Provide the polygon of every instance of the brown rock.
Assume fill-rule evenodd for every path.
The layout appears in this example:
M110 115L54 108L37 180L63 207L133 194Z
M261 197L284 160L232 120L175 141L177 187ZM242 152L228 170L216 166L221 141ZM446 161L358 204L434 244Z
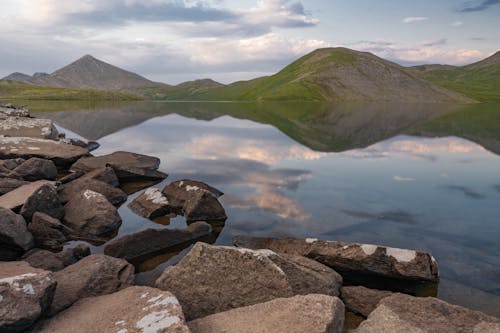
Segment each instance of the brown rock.
M82 158L72 165L71 169L87 172L108 166L112 167L120 180L128 181L137 180L144 180L148 179L152 180L163 179L167 177L167 175L157 170L161 161L158 158L129 152L118 151L111 154L94 157L90 157Z
M217 189L208 185L208 184L198 181L184 179L184 180L175 181L166 186L162 191L169 203L171 210L177 214L181 215L183 214L188 200L192 199L196 193L208 191L216 197L214 198L218 198L224 194Z
M377 306L381 299L394 294L389 291L371 289L361 286L345 286L341 288L341 298L345 305L346 309L356 314L362 315L366 318Z
M20 176L25 180L29 181L33 181L45 179L48 180L56 180L58 171L53 161L34 157L27 160L18 166L13 170L16 174Z
M141 216L146 218L151 219L169 214L171 211L168 200L162 193L159 189L155 188L148 188L148 189L128 204L128 206L132 211Z
M55 291L56 283L50 272L34 268L29 265L26 262L19 261L15 262L0 262L0 332L21 332L27 329L39 318L46 312L52 300Z
M17 179L9 178L0 178L0 195L3 195L20 187L20 186L28 184L28 182Z
M181 230L177 229L147 229L133 234L129 234L112 240L105 245L104 253L111 256L125 259L128 261L134 261L174 247L177 247L187 243L193 242L197 239L210 234L212 230L211 226L204 222L196 222Z
M56 140L59 134L56 127L54 125L52 120L48 119L40 119L27 117L3 116L0 119L0 135L12 137L26 137Z
M187 255L178 263L174 266L168 267L157 280L155 284L158 288L171 291L177 296L183 307L186 316L189 320L238 307L260 303L281 297L288 297L298 294L320 293L324 294L337 295L342 279L335 271L305 258L294 256L282 256L268 250L256 251L231 247L213 246L203 243L197 243Z
M459 306L453 305L432 297L417 297L401 294L395 294L381 300L376 309L369 315L368 319L361 323L359 327L355 332L361 333L382 332L388 333L397 332L419 333L424 332L454 332L458 333L481 332L500 332L500 319L488 316L480 312L470 310Z
M112 204L117 206L123 203L127 200L127 196L125 192L118 188L116 188L102 181L94 179L90 179L85 177L80 178L66 184L63 184L59 189L59 195L61 202L66 203L83 191L88 190L99 193L106 197L108 201Z
M44 213L37 212L33 214L31 223L28 224L28 229L33 236L37 247L57 251L61 251L65 243L69 240L69 235L73 232L58 220Z
M296 296L288 298L280 298L263 303L238 308L215 314L189 322L188 325L192 333L215 333L228 332L249 333L262 332L285 333L342 333L344 316L344 306L338 298L326 295L311 294L303 296Z
M65 309L70 306L79 299L92 296L98 296L115 292L131 285L134 279L134 268L124 260L103 255L95 254L84 258L74 264L54 273L54 277L57 282L56 292L50 310L50 314L53 315Z
M21 158L14 158L16 159L12 159L0 160L0 165L5 168L9 170L13 170L18 166L24 162L25 160Z
M80 300L70 308L51 319L40 329L40 333L73 333L76 329L81 332L99 332L133 333L146 332L169 333L189 333L181 307L173 294L153 288L133 286L111 294L97 297L91 297Z
M23 260L29 263L32 267L39 268L49 271L58 271L91 254L88 245L81 244L73 248L69 248L57 253L55 253L41 249L34 249L30 251L23 256Z
M1 196L0 197L0 206L5 208L15 210L21 207L31 195L40 189L43 185L48 184L53 184L55 183L45 180L41 180L34 182L23 185Z
M45 184L40 187L28 197L26 201L22 207L20 213L25 219L28 223L31 222L33 214L36 212L44 213L54 218L58 219L62 219L64 215L64 208L59 199L56 188L51 184Z
M16 214L10 210L0 207L0 221L1 225L0 230L0 260L13 260L20 257L24 253L30 249L33 248L34 244L33 238L31 234L28 230L25 221L22 216Z
M184 208L184 215L186 219L187 223L191 223L195 221L224 221L228 218L223 207L215 196L209 192L204 190L196 191L192 197L188 199Z
M118 213L116 208L101 194L90 190L86 190L81 192L71 199L64 207L65 211L64 224L73 230L76 235L83 237L95 237L106 236L117 231L121 224L121 218Z

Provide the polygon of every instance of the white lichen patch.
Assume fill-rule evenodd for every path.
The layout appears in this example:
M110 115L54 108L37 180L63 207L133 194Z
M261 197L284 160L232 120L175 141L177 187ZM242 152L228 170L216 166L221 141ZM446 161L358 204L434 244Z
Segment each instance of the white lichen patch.
M127 323L123 320L122 320L115 322L114 326L115 325L116 326L122 326L126 324Z
M1 296L0 294L0 302L2 302L3 298L2 294Z
M164 310L162 311L154 311L148 314L141 319L136 323L136 327L144 333L156 333L168 328L173 325L182 321L178 316L172 316L168 310Z
M349 245L346 245L342 247L343 250L347 250L349 247Z
M34 150L32 151L40 150L40 148L38 147L30 146L26 148L29 150Z
M306 243L311 244L318 241L318 239L316 238L306 238L305 241Z
M182 181L180 181L178 185L179 188L183 186L184 182Z
M146 298L149 294L149 292L147 292L143 294L139 297L142 298Z
M35 294L35 292L32 284L28 283L23 283L26 279L38 276L38 274L34 273L28 273L20 275L11 277L9 277L0 279L0 285L3 284L7 284L12 288L17 291L19 291L29 295L31 295Z
M162 193L159 189L155 188L148 188L144 193L146 197L146 200L150 201L154 204L163 205L167 205L169 204L168 200Z
M178 306L180 305L178 301L175 297L171 296L162 295L158 295L158 296L152 298L147 301L147 303L151 303L151 304L143 308L144 311L147 311L155 307L171 305Z
M101 194L97 192L90 190L89 191L88 189L83 192L83 196L88 200L93 198L100 199L105 199L105 197Z
M26 294L34 295L35 293L34 289L32 284L26 284L22 286L21 290Z
M366 255L371 255L375 253L378 248L378 246L377 245L363 244L359 246Z
M129 331L126 329L120 329L120 330L115 333L126 333Z
M197 191L201 189L197 186L194 186L188 185L185 187L186 191L190 192L188 191Z
M386 247L386 255L395 258L397 261L402 262L409 262L415 259L417 253L413 250Z

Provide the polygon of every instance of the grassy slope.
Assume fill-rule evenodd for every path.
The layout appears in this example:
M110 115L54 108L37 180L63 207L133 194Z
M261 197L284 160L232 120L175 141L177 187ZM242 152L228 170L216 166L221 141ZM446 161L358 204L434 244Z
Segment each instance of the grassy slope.
M0 99L4 102L11 100L139 100L143 98L141 96L125 93L93 90L87 89L72 89L52 87L37 86L18 83L10 81L0 81Z
M446 68L433 70L425 71L423 66L414 67L413 72L423 78L450 90L456 91L480 101L500 101L500 64L492 64L492 65L481 67L470 66Z

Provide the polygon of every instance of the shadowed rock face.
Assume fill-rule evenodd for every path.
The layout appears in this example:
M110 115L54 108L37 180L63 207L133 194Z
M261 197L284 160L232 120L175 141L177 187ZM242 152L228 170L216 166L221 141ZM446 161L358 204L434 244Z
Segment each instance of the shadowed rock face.
M34 246L34 242L33 237L27 229L25 220L21 215L17 215L9 209L0 207L0 219L1 223L0 234L0 260L12 260L19 257Z

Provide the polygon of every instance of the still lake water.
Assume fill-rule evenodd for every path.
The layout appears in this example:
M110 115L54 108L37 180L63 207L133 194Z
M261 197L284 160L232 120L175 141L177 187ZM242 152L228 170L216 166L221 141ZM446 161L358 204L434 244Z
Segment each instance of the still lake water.
M99 155L124 150L156 156L162 160L160 169L169 174L167 180L155 186L160 188L172 181L185 178L200 180L218 188L226 194L220 199L229 217L224 227L214 240L216 244L230 244L234 235L309 237L340 241L378 244L430 252L438 260L441 276L439 297L452 302L500 316L500 158L495 152L500 153L500 106L373 105L337 107L309 104L162 103L141 102L98 107L89 110L78 106L64 105L65 111L45 112L38 115L51 118L68 133L99 141L101 148L93 153ZM121 235L147 228L184 228L184 218L173 218L166 227L135 215L125 204L119 210L124 222L120 230ZM151 281L165 267L179 259L179 255L165 254L138 267L142 272L137 277L139 282ZM97 253L103 248L93 248Z

